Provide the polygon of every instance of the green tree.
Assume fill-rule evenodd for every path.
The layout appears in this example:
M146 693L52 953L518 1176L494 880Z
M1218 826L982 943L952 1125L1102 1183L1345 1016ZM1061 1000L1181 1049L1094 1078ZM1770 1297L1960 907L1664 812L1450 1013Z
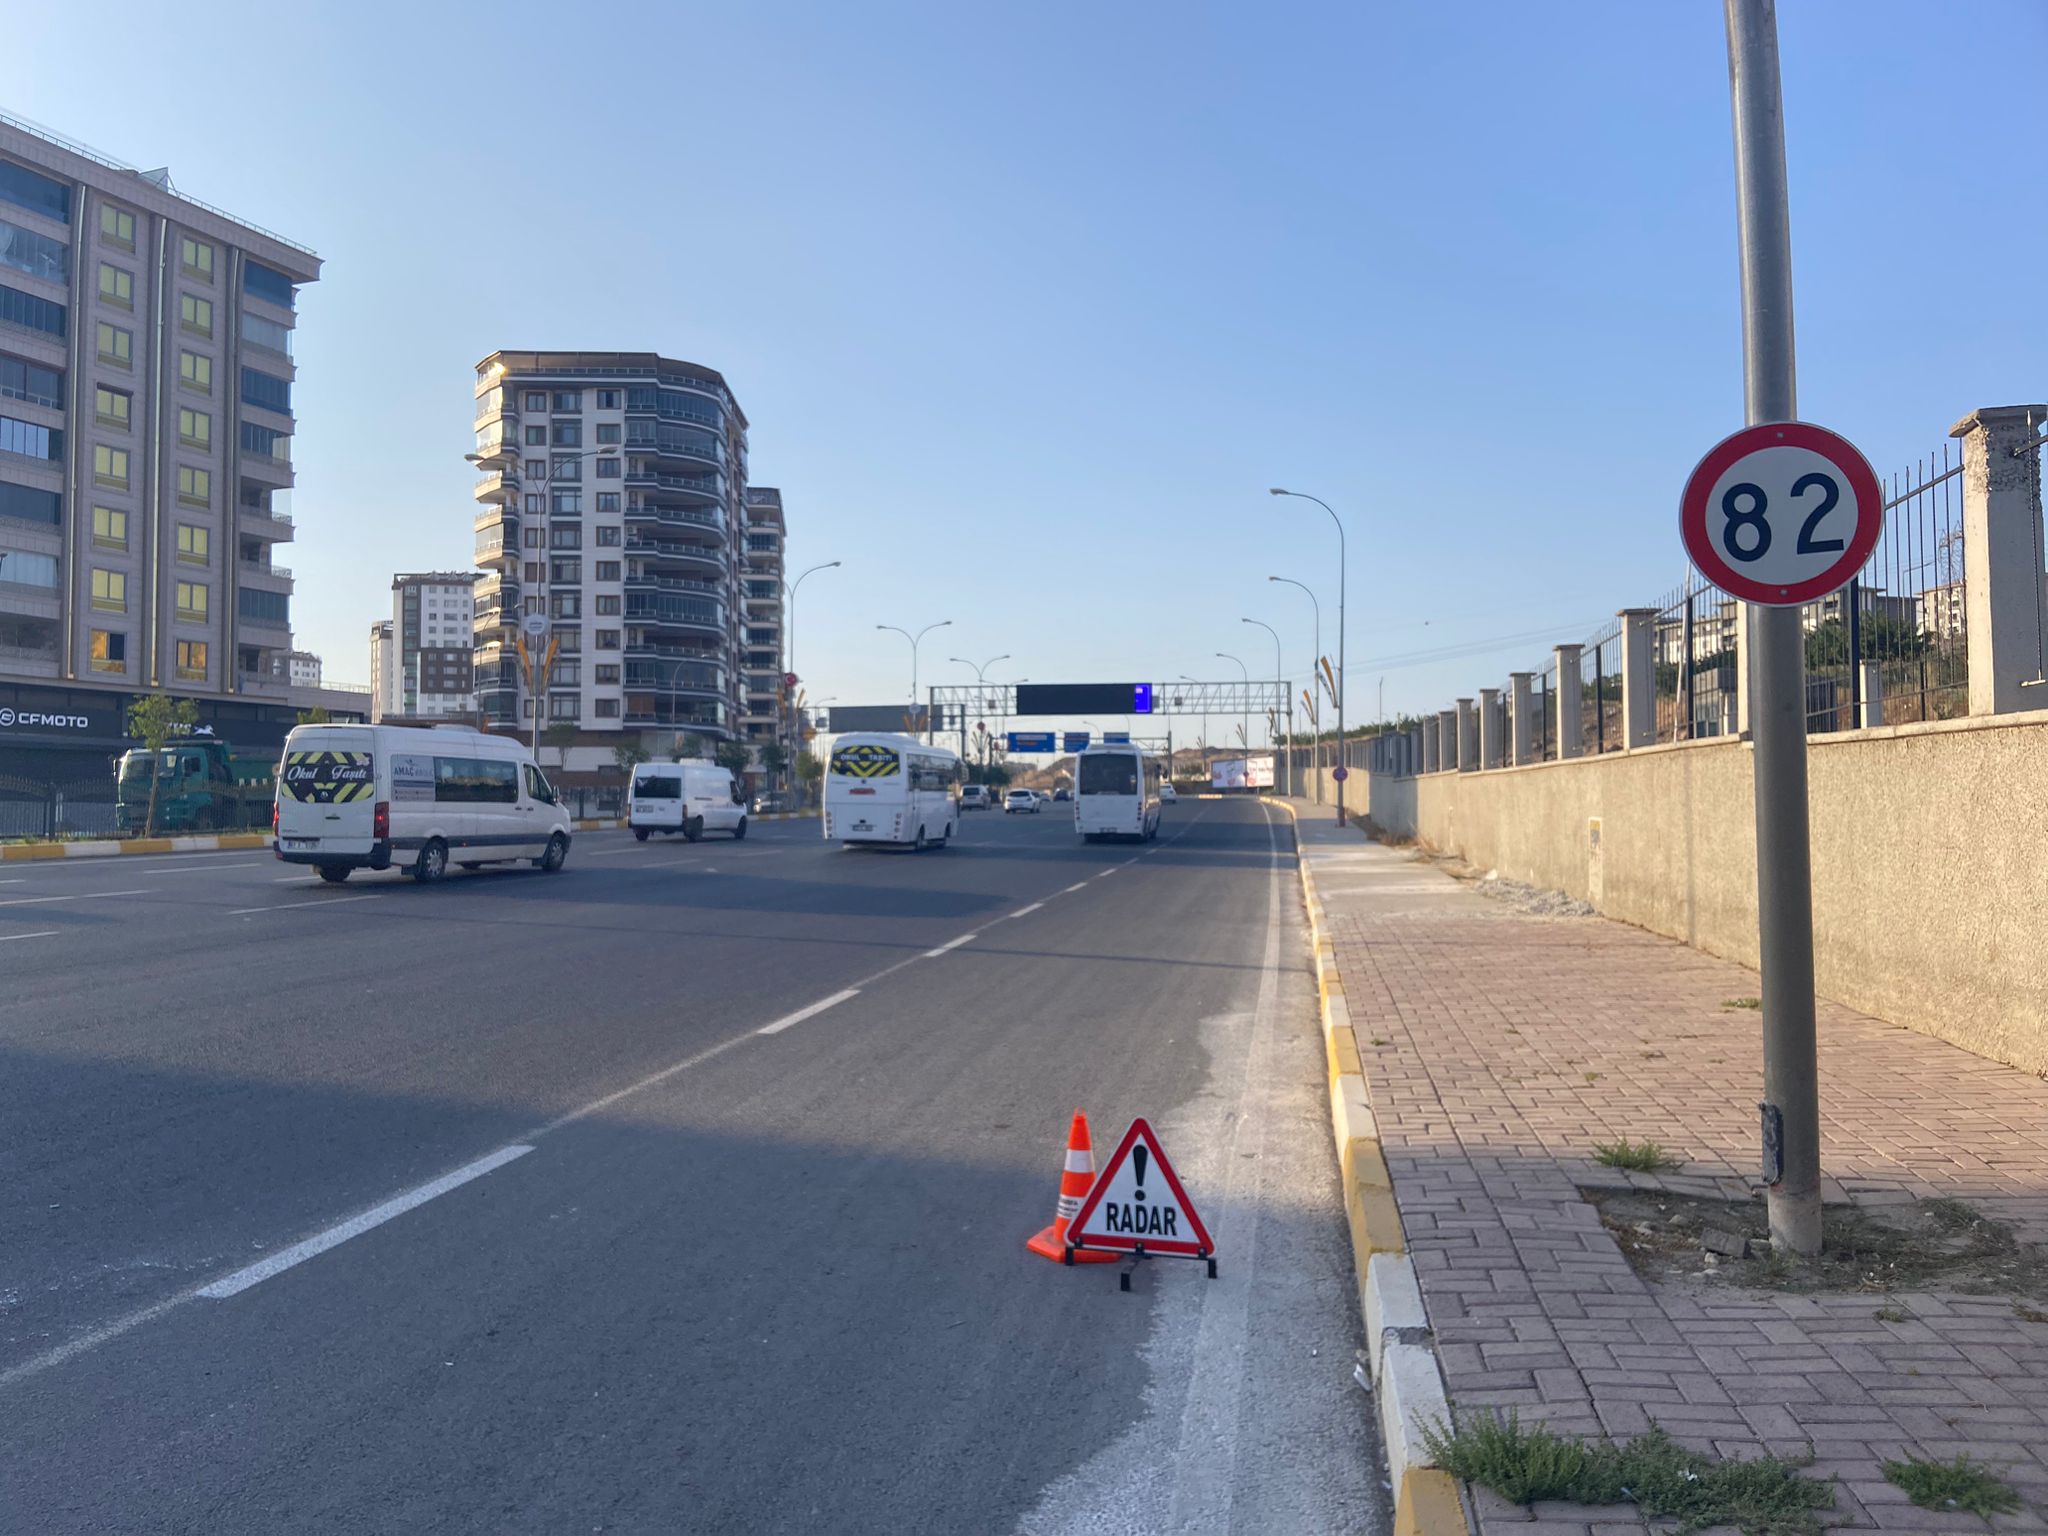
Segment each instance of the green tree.
M616 745L613 749L613 763L623 777L630 778L633 768L649 760L650 754L637 738L631 738Z
M197 723L197 705L190 699L174 698L162 692L140 696L130 704L127 717L128 733L140 742L149 753L151 761L150 788L143 836L154 836L158 804L159 774L164 746L175 736L188 733Z
M544 744L555 749L558 756L557 766L559 771L566 771L566 758L568 750L574 745L577 734L577 726L572 722L563 721L552 723L545 727L543 734Z
M796 771L800 782L804 784L808 790L814 790L816 785L822 780L825 765L815 752L805 749L799 753L796 762Z
M708 756L705 738L693 732L684 732L677 735L674 747L675 756L680 759L694 759Z
M786 771L790 764L790 756L787 747L779 741L771 741L762 744L759 753L760 764L772 780Z
M736 776L744 772L751 764L752 752L745 742L734 740L726 740L718 743L713 752L713 761Z
M1918 657L1929 649L1927 637L1908 621L1883 612L1869 612L1861 616L1860 629L1862 659L1896 659ZM1848 630L1841 619L1828 619L1807 635L1805 645L1806 661L1809 668L1840 667L1850 663Z
M326 707L317 706L297 712L296 725L309 725L326 724L331 722L331 715Z

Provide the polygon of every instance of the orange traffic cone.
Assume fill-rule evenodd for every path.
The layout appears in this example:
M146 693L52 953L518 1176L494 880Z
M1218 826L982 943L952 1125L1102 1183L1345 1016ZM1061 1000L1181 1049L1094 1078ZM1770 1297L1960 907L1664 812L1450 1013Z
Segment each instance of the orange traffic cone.
M1093 1183L1094 1175L1091 1140L1085 1114L1077 1109L1073 1118L1054 1222L1027 1241L1027 1248L1032 1252L1056 1262L1066 1262L1068 1255L1066 1236L1068 1228ZM1071 1255L1075 1263L1115 1263L1121 1255L1098 1250L1077 1250Z

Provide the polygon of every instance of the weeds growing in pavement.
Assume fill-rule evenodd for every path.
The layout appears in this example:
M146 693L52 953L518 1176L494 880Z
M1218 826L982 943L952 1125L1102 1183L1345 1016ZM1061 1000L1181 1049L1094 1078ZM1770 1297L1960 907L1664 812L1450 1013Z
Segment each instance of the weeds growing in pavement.
M1754 997L1743 997L1724 1000L1722 1006L1726 1009L1760 1010L1760 998Z
M1903 1323L1909 1321L1909 1315L1904 1309L1894 1306L1886 1306L1875 1310L1873 1314L1874 1320L1895 1323Z
M2015 1491L1987 1467L1965 1455L1943 1463L1910 1456L1883 1463L1884 1478L1903 1490L1916 1506L1935 1511L1964 1510L1988 1521L1993 1515L2013 1512L2021 1503Z
M1595 1159L1607 1167L1652 1174L1683 1166L1683 1160L1672 1155L1658 1143L1651 1141L1633 1143L1624 1138L1612 1143L1595 1144Z
M1678 1536L1720 1525L1733 1525L1749 1536L1817 1536L1823 1529L1818 1512L1834 1505L1830 1486L1800 1475L1795 1464L1768 1456L1749 1461L1718 1461L1677 1445L1659 1428L1621 1445L1562 1436L1544 1426L1523 1427L1512 1409L1504 1416L1489 1414L1468 1417L1451 1430L1438 1423L1424 1428L1424 1442L1441 1468L1522 1505L1548 1498L1588 1505L1632 1503L1650 1518L1676 1520Z

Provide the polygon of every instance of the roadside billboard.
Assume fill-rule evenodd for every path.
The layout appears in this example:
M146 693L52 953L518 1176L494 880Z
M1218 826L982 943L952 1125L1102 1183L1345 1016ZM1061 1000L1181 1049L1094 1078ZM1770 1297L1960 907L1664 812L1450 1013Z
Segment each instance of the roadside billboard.
M1274 758L1267 754L1242 758L1216 759L1210 763L1210 788L1216 792L1239 792L1271 789L1274 785Z

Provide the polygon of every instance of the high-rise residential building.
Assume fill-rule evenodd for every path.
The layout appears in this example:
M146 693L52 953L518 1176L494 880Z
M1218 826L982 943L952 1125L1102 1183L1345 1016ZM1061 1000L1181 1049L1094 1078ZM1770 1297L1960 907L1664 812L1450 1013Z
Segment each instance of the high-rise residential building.
M293 341L298 288L319 278L322 263L311 250L176 191L167 171L140 172L35 126L0 114L0 703L9 719L90 720L92 725L10 730L6 744L91 748L126 745L119 721L128 696L159 688L198 700L203 721L252 742L291 717L291 575L272 555L292 534Z
M465 571L395 574L392 583L392 618L372 626L372 687L377 695L377 718L469 717L475 713L472 643L477 573Z
M770 741L786 741L789 700L784 689L784 514L780 490L767 487L748 487L745 497L744 620L743 648L744 712L741 720L745 738L755 746Z
M652 353L499 351L482 360L476 376L476 560L485 573L476 587L475 652L478 707L488 723L527 729L539 721L601 733L640 732L655 746L678 730L715 740L739 735L744 706L738 661L744 632L739 541L746 526L747 421L719 372ZM537 701L527 688L514 640L529 615L546 620L534 650L555 656Z

